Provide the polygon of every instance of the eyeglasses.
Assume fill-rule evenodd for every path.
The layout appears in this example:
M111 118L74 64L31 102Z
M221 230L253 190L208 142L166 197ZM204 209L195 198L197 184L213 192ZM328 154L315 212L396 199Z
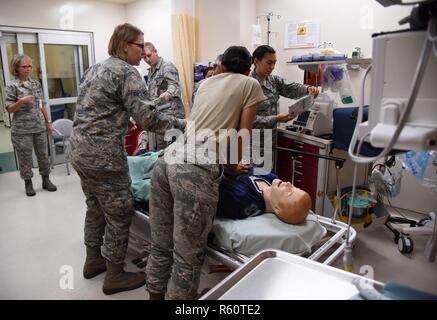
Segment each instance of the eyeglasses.
M24 66L20 66L20 68L27 69L27 68L31 68L34 66L30 65L22 65Z
M133 44L137 46L142 50L144 50L144 44L140 44L133 42L129 42L129 44Z

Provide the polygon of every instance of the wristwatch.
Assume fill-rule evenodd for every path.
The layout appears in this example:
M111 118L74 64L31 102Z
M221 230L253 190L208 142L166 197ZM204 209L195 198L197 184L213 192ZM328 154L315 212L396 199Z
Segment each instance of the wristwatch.
M46 121L47 124L51 124L53 122L49 120L50 121Z

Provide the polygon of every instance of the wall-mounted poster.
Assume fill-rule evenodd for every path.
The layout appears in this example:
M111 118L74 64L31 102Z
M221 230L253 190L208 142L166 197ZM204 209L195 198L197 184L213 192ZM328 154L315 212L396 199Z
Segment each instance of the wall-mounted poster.
M284 49L295 48L306 48L317 47L319 44L319 37L320 27L318 23L310 21L300 21L302 22L290 23L285 24L284 43Z

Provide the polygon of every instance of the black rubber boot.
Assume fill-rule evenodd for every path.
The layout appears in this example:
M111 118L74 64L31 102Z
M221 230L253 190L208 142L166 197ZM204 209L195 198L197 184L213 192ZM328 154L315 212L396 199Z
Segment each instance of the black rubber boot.
M85 279L90 279L106 271L106 260L102 257L100 247L95 247L97 248L87 246L86 249L87 252L86 259L83 269L83 275Z
M42 181L43 181L42 185L43 189L45 189L51 192L53 192L57 190L57 188L50 180L48 175L44 175L43 177L42 175Z
M27 196L35 196L36 194L36 193L33 188L32 180L30 179L26 179L25 182L25 191Z
M146 284L145 273L141 272L136 273L126 272L123 270L124 264L115 264L106 259L107 270L103 285L103 294L109 295L124 291L136 289Z

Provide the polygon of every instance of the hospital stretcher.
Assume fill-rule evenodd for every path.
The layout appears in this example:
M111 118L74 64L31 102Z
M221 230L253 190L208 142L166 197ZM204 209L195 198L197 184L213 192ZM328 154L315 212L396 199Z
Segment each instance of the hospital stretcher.
M342 254L346 244L347 224L339 221L334 221L330 218L317 215L317 219L320 223L327 231L325 235L314 248L311 253L307 255L307 259L319 262L329 266ZM133 219L130 231L129 248L137 253L141 258L137 259L137 266L141 268L145 265L149 251L150 243L150 232L149 217L147 211L137 207ZM251 257L237 252L228 250L221 246L213 243L209 241L206 251L207 256L233 270L238 268L243 265L251 259ZM356 232L351 226L350 231L350 240L353 244L356 238Z

